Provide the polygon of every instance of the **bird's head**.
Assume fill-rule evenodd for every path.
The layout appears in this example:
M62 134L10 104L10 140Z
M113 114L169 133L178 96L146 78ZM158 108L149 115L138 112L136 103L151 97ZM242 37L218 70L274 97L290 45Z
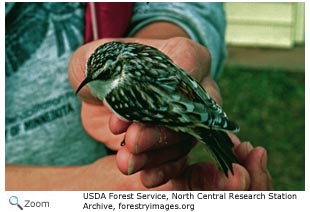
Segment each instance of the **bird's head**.
M124 43L113 41L114 42L109 42L102 45L98 47L95 51L89 58L86 65L86 77L81 83L76 91L76 94L87 84L94 81L99 81L104 84L106 84L105 87L106 87L108 83L114 81L119 76L121 69L121 65L118 57L124 47Z

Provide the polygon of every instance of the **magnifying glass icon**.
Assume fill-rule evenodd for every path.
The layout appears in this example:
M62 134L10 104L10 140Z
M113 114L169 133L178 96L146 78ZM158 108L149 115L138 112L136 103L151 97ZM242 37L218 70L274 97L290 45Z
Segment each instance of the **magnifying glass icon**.
M18 197L16 196L11 196L9 199L9 203L12 205L17 205L22 211L23 209L23 208L18 202Z

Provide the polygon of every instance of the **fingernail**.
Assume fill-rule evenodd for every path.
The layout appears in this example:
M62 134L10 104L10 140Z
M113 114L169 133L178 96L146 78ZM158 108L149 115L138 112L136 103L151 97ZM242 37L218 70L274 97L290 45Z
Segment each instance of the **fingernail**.
M140 151L140 140L138 137L135 147L135 152L137 155Z
M267 170L267 157L265 149L262 154L260 162L260 167L261 165L262 170L266 172Z
M134 168L135 164L133 156L132 155L129 159L128 164L128 169L127 174L130 175L134 172Z
M128 167L127 174L130 175L134 173L144 167L147 162L147 155L145 154L141 154L137 156L135 155L131 155L128 161Z
M140 131L137 137L135 148L135 152L137 155L140 151L140 147L141 135L142 134L141 131Z
M250 151L252 151L253 147L251 143L249 142L245 142L245 149L248 154Z
M243 191L245 190L247 186L246 181L246 176L243 174L245 173L240 170L238 168L237 170L240 177L240 190Z

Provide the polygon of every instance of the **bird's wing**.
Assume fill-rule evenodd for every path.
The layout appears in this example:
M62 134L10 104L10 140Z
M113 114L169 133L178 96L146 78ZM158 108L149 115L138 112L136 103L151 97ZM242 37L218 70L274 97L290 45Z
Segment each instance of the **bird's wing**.
M196 112L201 114L201 122L213 129L226 130L235 132L239 131L239 126L234 122L229 120L226 114L223 110L213 99L203 87L196 81L192 77L182 70L178 70L178 76L180 76L180 82L178 88L181 92L187 97L188 101L192 101L195 102L197 107L195 111ZM204 107L200 107L201 104Z
M230 123L226 116L223 112L213 105L214 100L206 94L205 99L202 99L200 95L197 94L197 90L202 90L198 92L204 92L199 84L196 88L190 86L175 76L167 76L164 79L159 77L154 81L149 80L124 83L111 91L106 97L107 102L117 114L126 119L147 123L178 127L185 126L196 126L217 129L230 130L227 126L231 126L226 123ZM210 98L208 105L204 102L207 102L207 98Z
M106 100L115 112L126 119L135 120L141 122L171 126L187 125L223 130L234 131L238 128L236 124L228 120L227 116L221 108L202 87L202 86L176 65L175 65L171 59L161 52L151 47L140 46L139 44L131 44L138 45L139 48L135 48L136 52L121 55L119 58L124 61L122 68L124 77L122 82L120 82L118 87L112 90L110 94L106 96ZM112 101L113 99L118 101Z

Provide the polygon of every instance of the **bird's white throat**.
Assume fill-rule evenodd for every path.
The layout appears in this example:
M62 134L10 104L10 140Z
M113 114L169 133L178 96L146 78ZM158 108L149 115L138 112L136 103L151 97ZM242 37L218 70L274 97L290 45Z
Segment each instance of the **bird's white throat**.
M96 80L89 83L88 84L89 89L92 95L93 95L101 100L103 100L104 102L105 97L117 86L118 82L117 81L119 80L115 79L113 80L102 81L100 80Z

